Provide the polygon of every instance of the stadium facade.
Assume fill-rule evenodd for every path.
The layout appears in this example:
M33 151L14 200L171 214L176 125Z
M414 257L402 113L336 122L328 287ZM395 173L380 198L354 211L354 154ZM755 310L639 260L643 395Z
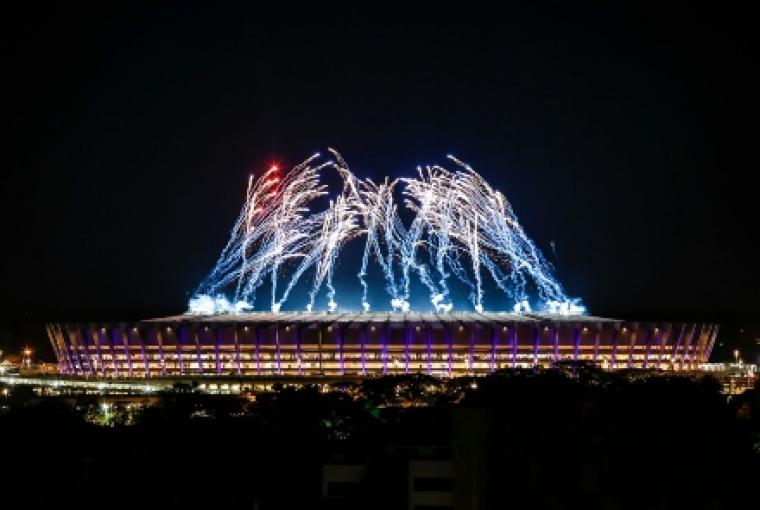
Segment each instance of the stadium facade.
M548 366L561 361L584 361L594 363L605 369L628 369L694 370L708 361L718 330L717 325L704 323L640 323L586 316L559 317L555 315L494 313L277 313L205 316L183 315L131 323L83 324L49 324L48 333L58 361L59 371L64 374L103 378L201 376L274 377L285 376L357 376L421 372L444 377L485 374L498 369Z

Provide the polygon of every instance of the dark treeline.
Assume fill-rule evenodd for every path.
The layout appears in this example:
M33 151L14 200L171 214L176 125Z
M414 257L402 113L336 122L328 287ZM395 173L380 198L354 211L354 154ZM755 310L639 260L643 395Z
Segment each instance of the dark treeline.
M747 508L747 502L757 502L757 485L760 475L760 386L728 400L714 380L638 373L604 373L586 366L533 372L509 371L482 378L441 381L421 375L383 377L326 391L310 386L301 388L281 387L252 399L201 394L189 386L161 395L155 403L128 417L119 409L111 409L107 420L98 422L96 398L35 397L28 387L11 387L0 414L1 478L4 495L31 507L122 508L214 508L275 509L336 508L336 502L321 501L321 465L332 463L364 463L368 468L355 499L343 500L341 508L406 508L405 447L439 447L454 460L457 508L469 508L465 498L478 490L479 508Z

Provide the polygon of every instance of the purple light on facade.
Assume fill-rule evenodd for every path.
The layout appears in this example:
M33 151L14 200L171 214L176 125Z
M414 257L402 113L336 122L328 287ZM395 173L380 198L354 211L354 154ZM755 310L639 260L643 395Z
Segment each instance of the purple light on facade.
M82 338L85 349L85 353L87 354L87 365L89 374L92 375L94 374L93 366L91 358L89 354L91 342L92 341L86 333L83 336L80 329L80 338Z
M405 374L409 372L409 366L410 346L411 340L413 333L412 327L406 323L405 325L406 332L405 337L405 344L404 355L405 359L404 362L404 372Z
M95 335L96 341L96 348L98 364L98 368L101 376L105 373L105 368L103 365L103 361L101 345L104 342L105 328L101 328Z
M574 329L574 350L573 361L576 362L578 361L580 347L581 337L585 332L583 329L580 333L577 326Z
M710 324L686 325L681 324L637 325L624 327L622 322L600 320L593 323L593 332L581 322L556 320L551 330L532 317L507 323L498 319L488 323L481 317L463 318L459 316L440 318L440 325L426 319L420 325L390 321L361 323L362 315L349 322L358 324L358 329L331 331L332 339L324 337L329 324L335 324L335 317L315 318L322 323L316 329L310 321L302 331L296 322L288 323L293 337L273 339L273 320L254 318L236 325L186 321L179 326L176 319L139 323L134 326L115 324L96 327L90 324L50 325L48 330L61 372L90 377L109 377L205 374L250 376L284 374L322 374L334 376L355 373L419 372L442 375L482 375L506 366L524 366L532 357L536 365L566 358L576 361L592 357L606 368L635 368L686 369L707 361L718 327ZM312 352L319 357L319 369L303 358ZM289 364L290 355L298 362L296 368Z
M126 357L128 369L128 373L129 377L133 377L133 372L132 357L129 351L129 333L122 333L122 339L125 357Z
M200 340L198 331L194 328L193 335L193 339L195 344L196 350L196 357L198 368L199 373L202 374L204 373L203 359L200 346Z
M597 329L595 337L595 341L593 357L593 362L597 364L600 346L602 330L601 329Z
M276 374L282 374L281 363L280 347L279 332L279 327L275 324L274 329L275 327L275 352Z
M651 347L653 342L656 337L650 334L648 329L645 334L644 340L645 354L644 353L643 367L644 369L648 368L651 352ZM655 336L660 329L656 328Z
M185 375L184 362L182 351L182 345L186 344L187 342L186 328L179 328L177 335L176 350L176 354L179 365L180 375Z
M619 337L618 332L616 328L612 333L612 342L613 344L611 362L611 367L612 369L616 368L617 362L618 343ZM623 337L625 333L624 332L619 336ZM624 330L625 332L625 327Z
M638 329L631 332L630 338L630 342L628 346L629 352L627 363L627 368L631 368L633 365L635 348L638 341Z
M553 326L550 329L550 334L553 338L553 362L557 362L559 359L559 331L557 327Z
M241 355L239 334L238 327L236 324L233 331L234 333L235 355L235 359L236 375L242 375L241 364Z
M433 370L432 353L432 330L428 327L426 330L427 355L427 372L432 375Z
M221 369L220 350L219 346L221 341L220 334L218 327L215 330L216 334L214 335L215 339L214 349L215 357L216 371L217 375L220 375L222 371Z
M679 364L679 350L684 340L685 335L686 331L686 326L685 324L681 326L676 342L673 347L672 356L672 365L674 368L678 362Z
M381 335L382 348L381 353L382 359L383 371L382 369L383 374L386 374L388 370L388 350L387 352L388 332L389 326L387 326Z

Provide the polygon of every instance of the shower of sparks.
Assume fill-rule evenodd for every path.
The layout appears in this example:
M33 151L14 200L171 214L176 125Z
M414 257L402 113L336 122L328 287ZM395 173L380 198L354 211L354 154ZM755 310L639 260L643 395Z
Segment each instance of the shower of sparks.
M256 179L250 178L242 211L233 227L230 238L211 273L201 282L189 304L189 314L240 313L253 310L257 290L268 277L271 283L270 311L279 312L298 282L311 277L307 311L312 311L321 288L327 288L327 311L335 311L338 306L333 280L335 268L342 247L353 238L363 238L364 244L358 278L362 290L360 305L365 312L369 311L367 274L371 262L376 262L383 276L391 310L409 312L413 275L427 288L435 312L446 313L454 309L448 282L454 277L470 289L469 299L477 312L484 311L484 277L487 273L512 304L515 313L531 312L527 288L535 288L542 311L565 315L583 314L585 310L578 299L569 299L553 274L552 268L522 228L503 194L495 190L467 164L450 155L453 171L438 165L418 168L418 177L375 182L357 178L337 151L329 149L332 159L320 163L320 154L315 154L283 175L276 164ZM320 172L326 169L336 170L342 181L342 190L323 212L311 212L309 206L316 199L328 194L327 186L320 183ZM394 193L400 187L405 207L415 215L408 227L401 221Z

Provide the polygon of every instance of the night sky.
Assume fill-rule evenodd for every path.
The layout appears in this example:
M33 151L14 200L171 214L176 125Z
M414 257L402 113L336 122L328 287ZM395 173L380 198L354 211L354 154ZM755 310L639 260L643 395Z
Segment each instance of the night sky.
M417 12L376 3L373 11L269 9L252 3L211 8L198 3L157 8L144 4L111 4L100 9L38 6L3 16L4 109L7 129L0 202L2 229L0 347L9 352L28 342L44 353L47 341L39 326L47 320L122 320L182 313L189 294L213 265L242 203L247 176L274 161L288 166L330 146L339 149L359 177L410 176L418 163L440 163L448 152L466 160L508 197L526 230L553 263L569 295L582 297L592 314L630 319L721 321L719 358L736 344L749 351L759 336L760 281L758 268L757 143L758 93L753 18L746 12L697 10L692 6L663 11L639 6L573 9L562 4L489 11L432 8Z

